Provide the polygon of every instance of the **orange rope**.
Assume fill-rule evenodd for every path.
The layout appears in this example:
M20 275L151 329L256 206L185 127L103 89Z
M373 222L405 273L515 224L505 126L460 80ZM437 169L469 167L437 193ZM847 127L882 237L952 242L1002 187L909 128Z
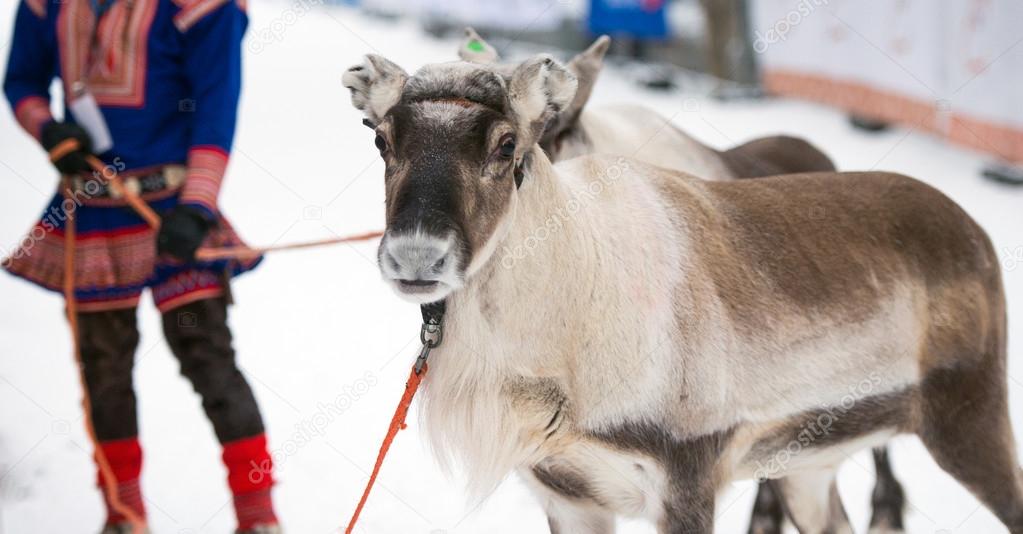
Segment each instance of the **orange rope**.
M199 248L196 253L196 259L200 261L211 261L229 259L250 259L271 251L300 249L341 243L362 241L376 238L384 235L380 230L361 234L295 243L262 247L237 246L212 248L208 247ZM87 161L96 172L109 179L111 185L125 200L134 211L154 230L159 229L161 222L159 215L134 192L125 187L123 180L115 170L94 156L88 156ZM61 143L54 150L61 148L65 143Z
M239 246L211 248L200 248L196 253L196 259L200 261L211 261L225 259L250 259L268 252L308 248L327 245L369 240L382 236L384 232L374 231L355 235L279 245L260 247Z
M49 152L49 157L52 163L75 151L79 149L80 144L76 139L70 138L62 141L52 148Z
M351 534L374 485L385 458L394 439L399 431L406 428L405 419L414 396L428 369L428 365L424 362L418 374L414 366L406 385L405 389L381 446L373 469L360 500L344 533Z
M116 192L120 194L134 211L153 229L159 229L161 221L159 215L154 212L136 193L126 188L120 175L111 167L105 164L96 157L89 155L86 159L95 172L108 179Z
M63 290L66 301L66 312L71 331L74 356L79 371L78 376L83 395L82 401L86 431L94 449L95 458L100 471L106 496L113 509L128 519L132 526L132 534L142 534L146 527L145 520L120 500L117 490L117 480L95 433L92 417L91 400L86 382L79 339L79 327L77 317L77 301L74 294L75 285L74 256L75 251L76 225L73 212L68 212L65 226L65 238Z

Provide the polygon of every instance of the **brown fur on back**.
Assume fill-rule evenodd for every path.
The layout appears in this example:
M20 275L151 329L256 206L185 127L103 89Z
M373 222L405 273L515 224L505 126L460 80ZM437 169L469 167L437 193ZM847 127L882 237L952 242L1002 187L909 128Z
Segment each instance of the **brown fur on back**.
M789 136L778 135L756 139L719 153L722 160L737 178L751 178L795 173L835 171L836 167L827 155L803 139Z
M741 182L696 182L668 178L664 186L685 212L691 239L701 264L715 266L710 275L714 288L737 325L752 332L778 318L779 303L786 309L849 323L867 319L900 283L924 288L927 324L923 326L931 342L929 361L951 363L965 354L979 354L1004 308L998 264L990 241L972 219L950 199L932 187L906 176L881 172L788 175ZM700 191L703 202L694 204L693 187Z

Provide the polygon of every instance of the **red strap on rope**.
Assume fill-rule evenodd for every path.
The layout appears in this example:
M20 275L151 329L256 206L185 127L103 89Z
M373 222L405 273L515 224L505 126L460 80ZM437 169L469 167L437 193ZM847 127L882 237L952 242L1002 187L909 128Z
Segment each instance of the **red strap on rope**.
M419 372L413 367L402 396L381 446L373 469L360 500L352 516L344 534L351 534L374 485L384 460L394 439L399 431L406 428L405 419L413 398L428 370L428 365L424 362Z

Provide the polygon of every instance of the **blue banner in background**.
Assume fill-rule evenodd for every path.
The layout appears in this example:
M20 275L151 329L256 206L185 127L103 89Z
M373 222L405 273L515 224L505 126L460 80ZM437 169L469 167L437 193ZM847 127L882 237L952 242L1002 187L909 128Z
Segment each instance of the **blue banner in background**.
M646 40L664 39L668 37L668 31L665 13L665 0L590 0L590 10L587 25L590 32L596 35L607 33L612 36L623 36Z

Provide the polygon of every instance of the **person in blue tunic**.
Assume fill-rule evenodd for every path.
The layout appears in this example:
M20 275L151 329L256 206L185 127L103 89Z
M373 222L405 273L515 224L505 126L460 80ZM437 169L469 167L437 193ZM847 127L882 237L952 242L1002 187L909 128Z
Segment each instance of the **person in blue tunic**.
M164 334L185 375L198 393L222 447L240 533L280 532L271 501L272 465L261 416L249 385L237 368L227 321L228 279L253 268L260 260L199 262L194 259L199 246L229 246L242 244L218 208L218 197L231 149L241 82L241 41L247 25L245 6L233 0L22 0L18 8L3 88L21 126L47 150L73 139L79 148L53 162L62 177L56 194L28 235L2 265L5 270L50 290L60 291L64 274L64 235L69 217L75 221L74 276L83 369L96 436L117 481L117 498L143 519L146 515L139 483L142 461L132 377L134 354L139 339L135 311L142 291L148 287L162 316ZM85 159L94 153L162 216L160 231L152 230L109 185L107 173L92 170ZM130 532L128 520L107 501L106 533ZM63 120L51 116L50 84L57 77L63 85Z

